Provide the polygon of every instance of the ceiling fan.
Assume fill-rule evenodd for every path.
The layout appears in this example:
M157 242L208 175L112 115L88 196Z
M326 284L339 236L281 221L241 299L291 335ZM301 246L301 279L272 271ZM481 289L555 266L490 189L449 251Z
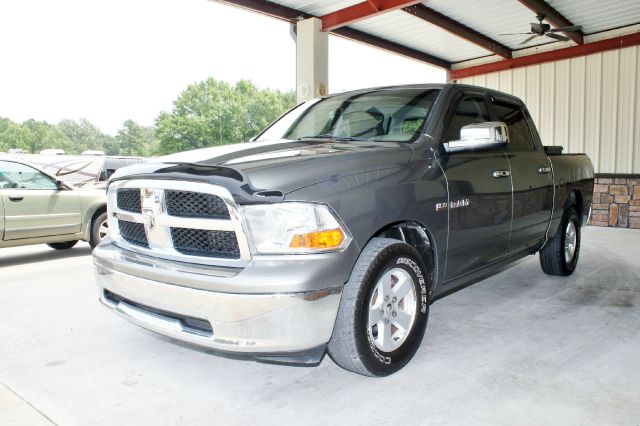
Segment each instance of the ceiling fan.
M555 28L551 28L551 26L542 22L546 16L543 14L537 14L536 19L540 22L536 23L531 23L531 31L526 33L521 33L499 34L502 35L531 35L528 37L519 44L523 45L538 37L545 36L560 41L569 41L570 38L557 33L577 32L581 30L583 26L571 26Z

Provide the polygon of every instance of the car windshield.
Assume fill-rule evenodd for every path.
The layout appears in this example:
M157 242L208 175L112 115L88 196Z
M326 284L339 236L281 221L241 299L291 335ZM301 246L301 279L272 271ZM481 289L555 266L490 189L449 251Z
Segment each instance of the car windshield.
M400 89L380 89L367 92L347 93L305 103L298 106L283 116L258 137L258 141L276 139L303 140L308 139L329 139L349 141L383 141L406 142L413 141L418 135L439 93L439 89L409 88Z

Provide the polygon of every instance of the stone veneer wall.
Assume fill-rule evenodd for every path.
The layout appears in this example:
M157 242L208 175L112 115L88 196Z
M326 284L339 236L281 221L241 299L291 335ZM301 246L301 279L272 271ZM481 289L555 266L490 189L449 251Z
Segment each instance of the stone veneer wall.
M591 225L640 229L640 175L613 175L597 174L595 180L592 209Z

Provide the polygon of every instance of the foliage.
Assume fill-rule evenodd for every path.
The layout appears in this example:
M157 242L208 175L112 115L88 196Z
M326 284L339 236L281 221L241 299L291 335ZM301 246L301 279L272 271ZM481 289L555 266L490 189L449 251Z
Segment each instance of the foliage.
M71 143L72 150L80 153L86 150L103 150L105 141L108 139L108 136L103 134L100 130L86 119L81 119L77 122L72 120L64 120L58 123L57 127L66 137Z
M155 129L152 127L145 127L138 124L132 120L126 120L118 131L114 141L114 149L110 149L111 152L118 150L120 155L139 156L148 156L153 154L155 150Z
M242 80L234 85L210 79L188 86L174 102L173 110L169 113L163 112L156 118L156 126L146 127L127 119L114 136L100 132L99 128L86 119L74 120L63 120L56 124L31 119L18 123L0 116L0 152L6 152L10 149L17 148L34 154L48 148L64 149L67 154L79 154L86 150L101 150L110 155L147 156L170 153L210 146L248 141L295 104L295 93L258 88L249 81Z
M156 135L159 140L158 151L164 154L216 145L235 143L246 141L257 134L269 124L294 105L295 100L293 92L283 92L267 89L259 89L249 81L241 80L234 86L210 78L202 82L190 85L175 101L172 113L162 112L156 120Z
M137 155L144 156L153 155L156 143L154 128L141 126L131 120L125 121L115 137L103 133L94 125L84 118L78 121L64 120L57 124L50 124L44 121L29 119L22 123L17 123L7 118L0 117L0 152L5 152L13 148L22 149L31 153L39 153L42 149L53 148L63 149L67 154L79 154L87 150L102 150L111 155Z

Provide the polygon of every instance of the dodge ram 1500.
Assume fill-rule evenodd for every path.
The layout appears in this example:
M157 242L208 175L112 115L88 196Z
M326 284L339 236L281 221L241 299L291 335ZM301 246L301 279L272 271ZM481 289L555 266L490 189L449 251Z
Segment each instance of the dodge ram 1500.
M319 363L326 351L339 366L364 375L385 376L402 368L417 351L425 332L430 305L437 299L495 273L516 260L539 252L542 270L548 274L569 276L577 267L582 230L590 211L594 176L592 164L585 154L562 155L560 147L544 147L523 101L500 92L472 86L435 84L368 89L328 96L297 105L250 142L180 153L115 173L108 187L108 215L110 236L93 251L101 302L129 321L162 334L223 352L246 353L261 361Z

